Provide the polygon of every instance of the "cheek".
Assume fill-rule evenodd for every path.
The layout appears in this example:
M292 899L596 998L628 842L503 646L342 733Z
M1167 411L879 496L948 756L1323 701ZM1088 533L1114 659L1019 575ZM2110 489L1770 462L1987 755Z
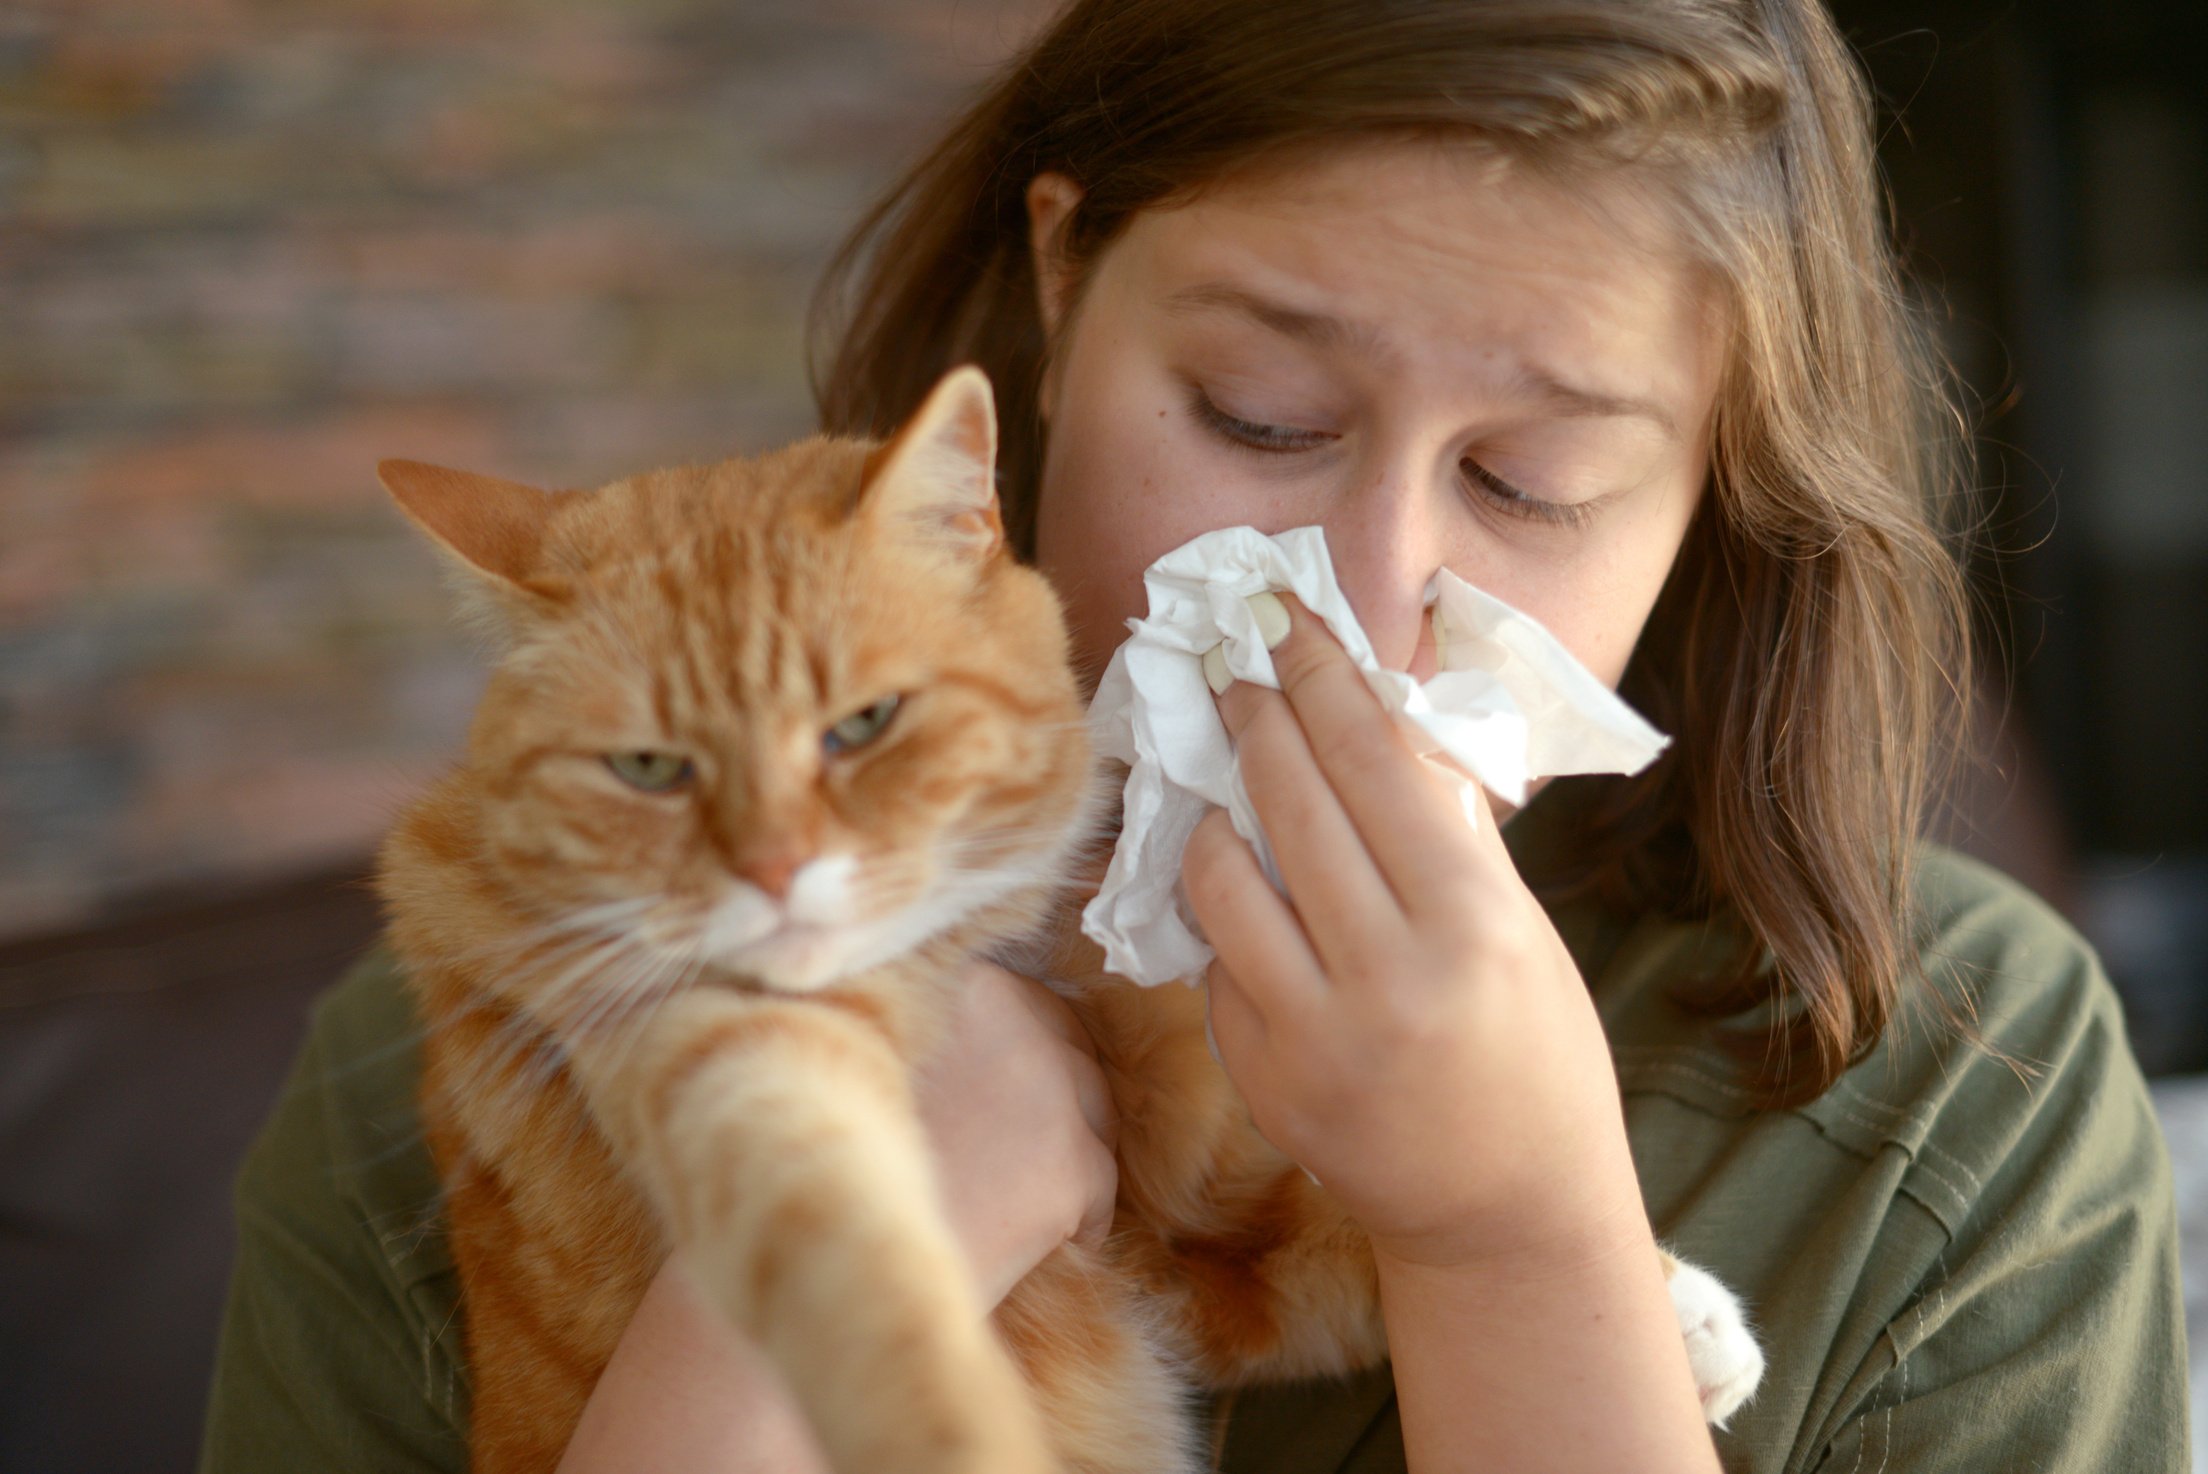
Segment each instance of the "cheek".
M1556 609L1550 629L1594 673L1613 689L1621 680L1648 617L1677 556L1694 502L1692 495L1653 499L1607 530L1570 581L1571 596Z
M1116 396L1108 379L1085 386L1082 378L1069 371L1050 429L1036 524L1036 562L1064 601L1075 660L1085 687L1092 686L1123 633L1125 620L1145 612L1141 573L1158 556L1203 529L1198 525L1181 532L1191 510L1174 494L1168 421L1134 395Z
M1036 560L1065 603L1077 668L1087 691L1125 635L1125 622L1147 611L1141 575L1156 558L1213 528L1267 520L1267 498L1232 475L1221 475L1169 383L1161 376L1099 354L1069 364L1050 427L1036 526Z

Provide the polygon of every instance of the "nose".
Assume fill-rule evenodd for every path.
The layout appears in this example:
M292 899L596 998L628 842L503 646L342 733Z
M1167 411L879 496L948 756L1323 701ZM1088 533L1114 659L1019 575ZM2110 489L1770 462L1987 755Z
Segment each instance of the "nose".
M776 899L786 898L796 873L812 858L799 847L784 845L771 848L748 850L731 866L735 874Z
M1439 668L1422 595L1435 570L1447 561L1445 529L1431 491L1406 469L1392 467L1387 474L1369 478L1356 494L1338 499L1323 525L1339 583L1383 668L1405 671L1422 682Z

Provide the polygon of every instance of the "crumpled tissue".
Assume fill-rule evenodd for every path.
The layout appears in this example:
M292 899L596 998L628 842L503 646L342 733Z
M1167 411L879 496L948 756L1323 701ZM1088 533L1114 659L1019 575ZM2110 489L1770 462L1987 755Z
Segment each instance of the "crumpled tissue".
M1144 574L1150 609L1113 656L1088 709L1093 741L1100 754L1127 764L1121 832L1103 884L1083 915L1083 931L1103 948L1109 970L1143 985L1196 980L1213 955L1180 898L1180 864L1185 842L1208 807L1224 807L1277 888L1282 884L1202 669L1204 653L1223 643L1226 666L1237 679L1278 689L1279 682L1246 598L1261 591L1287 591L1322 618L1416 750L1456 780L1467 819L1478 812L1473 780L1513 804L1523 804L1531 780L1564 774L1639 771L1664 748L1665 739L1535 621L1442 568L1427 587L1441 668L1422 685L1403 672L1382 669L1336 581L1322 529L1313 525L1270 536L1244 526L1208 532L1157 560Z

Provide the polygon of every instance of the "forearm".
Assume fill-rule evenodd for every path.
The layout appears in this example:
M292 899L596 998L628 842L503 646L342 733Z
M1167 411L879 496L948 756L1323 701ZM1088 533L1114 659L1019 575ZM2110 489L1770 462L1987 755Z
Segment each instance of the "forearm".
M772 1365L715 1310L685 1270L672 1265L657 1276L594 1391L560 1465L560 1474L724 1471L728 1474L825 1474L827 1466L804 1419Z
M1382 1298L1409 1468L1415 1474L1502 1469L1541 1474L1632 1469L1643 1474L1713 1474L1720 1468L1702 1412L1655 1244L1636 1196L1589 1245L1538 1263L1443 1269L1380 1258Z

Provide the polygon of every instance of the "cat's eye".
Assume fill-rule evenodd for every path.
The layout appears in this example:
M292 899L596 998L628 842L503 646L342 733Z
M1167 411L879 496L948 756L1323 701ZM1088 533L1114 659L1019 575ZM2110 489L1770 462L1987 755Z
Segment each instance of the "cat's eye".
M677 754L652 751L632 751L608 754L605 759L609 768L627 784L642 791L656 793L671 791L686 784L694 774L690 760Z
M823 736L822 745L825 752L833 754L861 747L875 739L888 724L900 704L899 696L892 695L883 698L834 724Z

